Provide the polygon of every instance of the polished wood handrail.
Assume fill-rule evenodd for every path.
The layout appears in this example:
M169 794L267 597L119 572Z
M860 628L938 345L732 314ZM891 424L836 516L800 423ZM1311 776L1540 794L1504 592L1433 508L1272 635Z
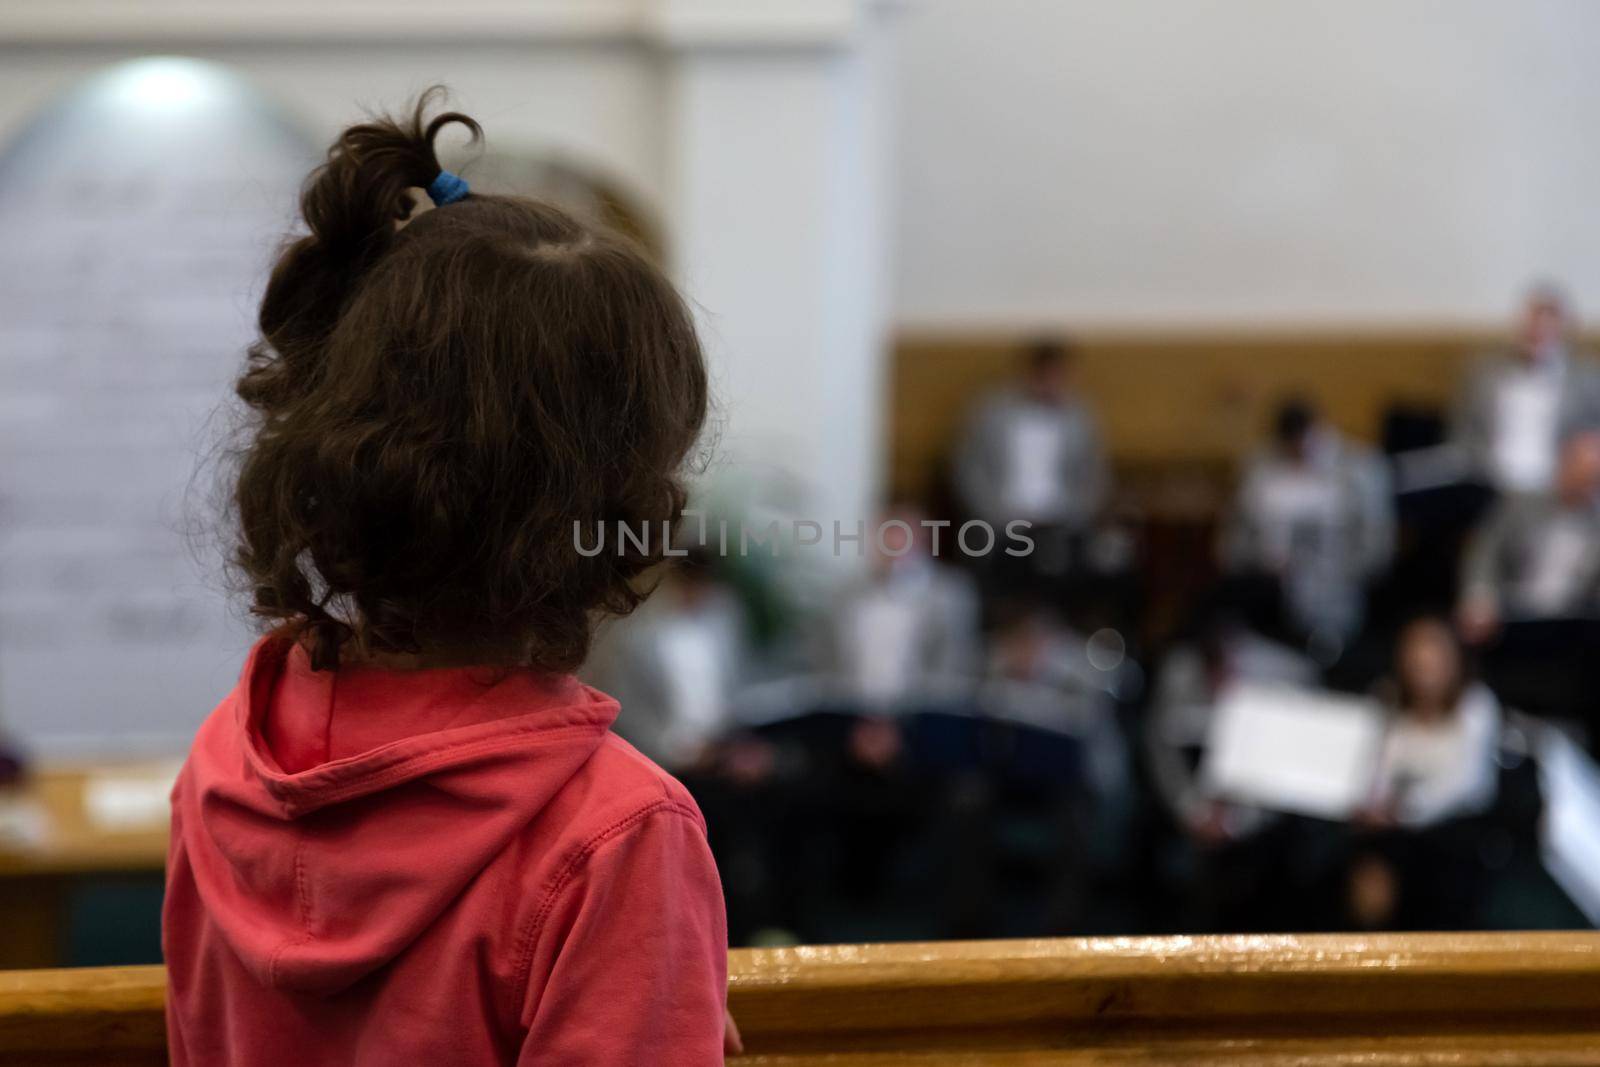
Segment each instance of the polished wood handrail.
M1600 1063L1600 932L1557 933L1160 937L852 946L758 950L742 954L731 978L734 1011L761 1063L801 1063L828 1051L853 1055L863 1063L969 1063L1388 1064L1493 1062L1543 1064Z
M165 1063L165 969L159 966L0 971L0 1063L96 1064L111 1067Z
M1487 934L1162 937L807 947L734 951L730 958L730 1006L746 1038L748 1063L769 1065L1052 1064L1118 1063L1303 1065L1488 1063L1561 1065L1600 1062L1600 932ZM158 967L0 972L0 1062L138 1064L163 1062L164 972Z

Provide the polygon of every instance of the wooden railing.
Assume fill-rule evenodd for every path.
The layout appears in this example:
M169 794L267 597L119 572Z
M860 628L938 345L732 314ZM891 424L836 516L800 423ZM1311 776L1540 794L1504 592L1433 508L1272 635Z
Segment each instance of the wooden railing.
M161 966L0 971L0 1064L103 1065L107 1067L130 1067L165 1063L165 971Z
M770 1065L1040 1065L1051 1064L1318 1065L1515 1064L1600 1064L1600 933L1186 937L845 946L735 951L731 959L730 1004L749 1050L740 1063ZM0 1063L129 1065L163 1063L163 970L146 967L0 973Z

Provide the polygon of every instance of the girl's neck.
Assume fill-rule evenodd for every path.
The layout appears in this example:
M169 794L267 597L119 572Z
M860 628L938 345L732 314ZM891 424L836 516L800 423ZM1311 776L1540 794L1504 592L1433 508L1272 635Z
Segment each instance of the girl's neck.
M1453 709L1452 705L1444 700L1414 701L1408 712L1414 721L1426 725L1441 723L1449 718Z

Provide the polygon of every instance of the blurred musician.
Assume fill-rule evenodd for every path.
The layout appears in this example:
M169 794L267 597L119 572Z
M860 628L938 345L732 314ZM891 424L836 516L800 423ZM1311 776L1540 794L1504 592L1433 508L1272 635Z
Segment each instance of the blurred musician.
M1456 411L1455 437L1466 449L1479 477L1506 493L1535 493L1547 491L1555 480L1560 442L1575 431L1600 428L1600 365L1574 345L1575 324L1560 293L1551 287L1538 287L1527 296L1516 342L1505 350L1482 358L1469 374Z
M648 756L671 768L686 769L700 763L711 744L731 725L734 692L744 679L746 653L743 612L735 595L718 580L709 557L693 552L670 572L652 599L632 617L619 623L611 645L600 653L591 669L596 683L626 705L614 728Z
M1108 469L1097 421L1075 386L1073 352L1059 340L1039 340L1028 350L1020 381L981 400L970 418L955 457L955 485L961 503L972 516L990 524L1000 534L1010 520L1030 521L1037 549L1020 563L1031 572L1060 576L1069 566L1076 544L1090 528L1103 505L1109 483Z
M1223 535L1222 554L1225 567L1237 574L1267 574L1279 580L1290 618L1301 628L1342 639L1354 633L1363 621L1365 585L1387 567L1394 549L1395 519L1388 474L1375 454L1338 434L1308 401L1296 399L1284 403L1277 412L1271 444L1247 462L1231 519Z
M932 554L921 512L905 506L885 514L881 546L875 542L869 573L846 589L835 603L821 644L826 671L839 688L839 697L859 710L896 711L913 702L947 700L969 683L979 667L979 600L967 574L942 564Z
M1577 434L1563 444L1554 493L1504 496L1470 542L1464 560L1458 621L1467 640L1480 643L1495 635L1504 621L1585 617L1593 614L1600 600L1600 431Z
M1367 816L1370 821L1408 827L1424 827L1451 817L1475 813L1488 807L1495 798L1497 772L1495 752L1500 730L1500 704L1493 693L1469 674L1463 650L1449 625L1437 617L1421 617L1404 628L1396 644L1393 679L1383 692L1392 715L1375 778L1374 798Z

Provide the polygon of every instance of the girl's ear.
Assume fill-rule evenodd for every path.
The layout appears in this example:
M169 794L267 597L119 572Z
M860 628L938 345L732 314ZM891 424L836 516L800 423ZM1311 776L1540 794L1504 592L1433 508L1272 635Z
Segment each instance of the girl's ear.
M433 209L434 205L426 189L415 186L405 188L404 193L410 206L409 212L403 217L395 220L394 227L396 233L422 214Z

